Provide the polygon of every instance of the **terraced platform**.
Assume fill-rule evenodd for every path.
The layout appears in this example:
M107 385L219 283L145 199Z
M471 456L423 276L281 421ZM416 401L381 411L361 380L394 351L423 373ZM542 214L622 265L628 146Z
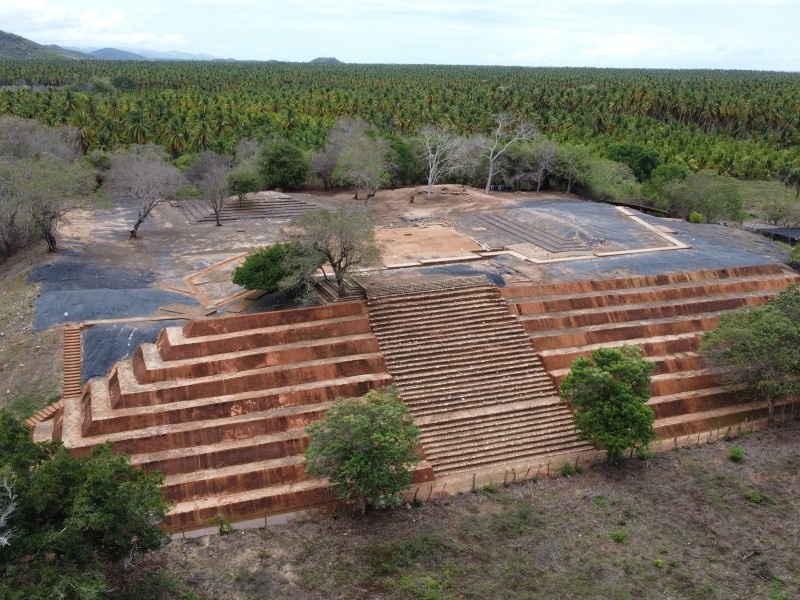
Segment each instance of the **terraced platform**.
M117 363L107 377L89 380L80 397L66 399L62 411L55 416L54 432L74 453L85 454L94 445L111 439L116 448L129 454L134 465L162 471L167 477L163 487L166 497L176 503L168 515L167 525L173 529L206 525L219 513L232 520L303 508L328 500L326 483L305 478L302 455L309 441L303 427L320 418L337 396L352 397L393 382L370 326L365 303L352 302L301 310L255 314L218 319L189 321L185 326L163 329L156 344L143 344L130 359ZM429 479L433 475L424 463L416 475L417 480Z
M464 477L477 471L504 470L508 465L539 464L591 448L576 438L571 413L558 396L556 387L575 358L596 348L636 344L656 366L651 403L656 415L656 433L666 439L764 418L767 407L718 384L720 373L703 367L698 352L703 332L714 326L721 311L763 303L800 278L777 264L659 275L496 288L481 277L457 277L390 287L361 283L367 302L339 302L314 308L189 321L185 326L164 329L155 344L143 344L130 359L117 363L107 377L89 380L79 396L66 397L47 428L76 454L87 454L93 445L110 440L143 469L160 469L166 476L163 493L175 503L166 522L172 530L207 525L220 513L233 521L300 509L327 501L327 483L305 478L302 455L309 442L303 427L320 418L337 396L359 396L374 388L394 382L421 430L425 459L415 474L415 482ZM80 347L71 331L68 347Z
M465 286L392 294L386 290L369 300L371 324L402 397L421 429L423 447L437 477L504 463L543 459L549 455L585 449L589 446L576 440L571 413L559 399L552 380L533 351L528 337L516 318L510 314L497 287L466 280Z
M310 209L316 208L316 206L300 199L277 192L260 192L256 194L248 194L244 199L232 198L228 199L221 211L220 221L233 221L247 219L264 219L287 220ZM216 219L214 214L206 204L200 201L186 201L181 203L181 207L188 220L193 223L215 223Z
M776 264L761 266L667 274L663 275L511 287L501 291L520 321L550 374L558 384L568 372L572 361L580 355L588 356L593 349L631 344L639 346L647 359L655 363L652 398L649 403L656 415L656 432L663 438L690 434L761 418L765 415L766 404L749 400L720 385L720 374L701 365L699 353L703 332L714 327L721 312L745 306L762 304L800 277Z

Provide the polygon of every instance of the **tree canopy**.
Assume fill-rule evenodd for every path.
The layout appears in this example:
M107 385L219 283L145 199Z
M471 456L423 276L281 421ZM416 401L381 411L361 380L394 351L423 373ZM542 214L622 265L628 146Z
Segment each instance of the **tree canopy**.
M745 308L721 314L717 327L705 334L702 351L709 365L725 368L724 380L731 385L742 385L751 397L767 401L770 425L774 424L774 408L776 400L800 393L800 285L794 284L762 306Z
M308 169L308 162L301 149L290 141L283 139L275 139L267 142L262 149L260 170L266 188L286 189L300 186L305 180Z
M13 497L13 508L0 527L5 544L0 545L0 598L103 597L108 591L103 570L105 563L118 561L134 553L156 549L169 541L169 535L161 526L167 506L159 488L163 476L132 468L125 455L113 453L108 445L96 447L88 457L73 457L59 442L33 443L28 428L5 411L0 412L0 513L6 488ZM89 589L95 596L87 596Z
M372 215L366 207L353 204L345 204L334 210L316 209L305 212L292 219L289 227L284 230L283 234L286 241L298 243L300 247L308 250L304 255L307 269L314 271L326 263L331 269L340 294L344 293L344 282L346 274L356 267L364 267L377 264L380 258L380 252L375 243Z
M294 259L298 253L303 253L297 242L291 243L284 243L278 242L268 247L260 249L248 255L244 262L234 269L232 282L249 290L262 290L268 293L274 292L280 289L294 286L296 282L297 270L297 264Z
M651 376L653 365L643 359L639 347L625 346L620 349L600 349L592 351L592 361L582 356L576 359L560 387L562 398L576 406L575 419L578 436L605 450L610 463L617 465L626 449L632 448L640 455L646 452L648 445L655 437L653 426L654 413L646 403L651 396Z
M376 505L381 501L390 506L394 506L396 495L411 483L412 466L420 460L416 453L419 431L405 405L399 400L397 392L392 386L370 391L362 398L337 400L321 420L305 428L312 440L306 452L307 471L315 477L329 478L342 500L361 499L362 515L368 505Z

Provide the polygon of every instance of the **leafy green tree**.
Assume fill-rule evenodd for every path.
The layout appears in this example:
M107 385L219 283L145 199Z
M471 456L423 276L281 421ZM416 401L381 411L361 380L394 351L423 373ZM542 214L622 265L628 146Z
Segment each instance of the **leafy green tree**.
M590 151L586 146L578 145L561 145L558 150L557 160L555 170L555 175L566 187L566 192L571 193L574 186L582 186L589 176L592 161Z
M645 453L649 443L656 437L653 427L654 413L646 403L651 396L651 377L653 365L642 358L641 350L634 346L625 346L620 349L601 349L592 351L593 362L582 356L573 361L570 372L562 381L560 390L563 398L576 406L575 419L578 436L605 450L610 464L618 464L625 450L632 447L640 456Z
M702 349L705 358L709 365L726 368L724 378L727 383L734 385L743 385L747 393L754 397L767 401L769 425L774 425L774 406L776 400L800 393L800 285L794 284L762 306L746 308L722 314L716 328L705 334Z
M647 147L633 143L626 142L610 145L606 152L606 157L614 161L622 163L628 166L636 177L638 181L643 182L650 178L652 172L660 163L660 159L657 152Z
M688 218L692 212L701 213L709 224L723 220L741 222L746 216L741 188L733 178L705 171L690 174L683 180L673 180L665 185L661 193L664 204L656 203L659 207L663 206L672 213L681 218Z
M289 243L279 242L251 253L242 264L235 268L233 272L233 283L250 290L261 290L271 293L283 288L292 286L295 280L296 270L296 261L292 258L303 250L297 242Z
M643 184L642 189L644 195L648 198L656 201L660 199L666 186L676 183L684 181L689 174L689 170L684 164L661 164L652 171L649 179Z
M160 526L168 507L158 486L163 480L161 475L132 468L125 455L112 453L108 444L94 448L89 457L72 457L60 442L34 443L31 439L29 429L4 410L0 410L0 479L11 482L16 506L7 524L13 532L6 545L0 548L0 597L39 598L103 598L108 591L103 571L104 565L118 561L134 553L156 549L169 542L169 534Z
M419 432L405 404L400 401L397 391L391 386L371 391L361 398L337 400L321 420L305 428L312 440L306 452L307 470L313 476L329 479L342 500L360 499L362 515L368 505L375 505L382 499L389 506L395 506L397 494L410 485L412 474L411 466L420 460L416 452L419 441Z
M297 243L307 251L297 253L303 257L307 266L306 271L314 271L326 263L330 266L339 292L343 294L345 290L345 276L355 267L376 265L380 259L380 252L375 243L373 223L369 209L358 205L346 204L334 210L316 209L305 212L295 217L284 232L285 241ZM327 280L327 274L323 272Z
M291 142L284 139L273 139L265 144L262 150L260 168L265 187L281 189L293 188L302 184L305 180L308 169L308 161L301 149Z
M638 198L640 194L640 186L631 170L627 165L607 159L598 157L592 157L586 179L581 187L587 196L601 200L607 200L624 201Z
M228 180L231 193L238 196L240 205L242 203L246 194L258 192L261 188L261 181L256 168L244 167L238 167L231 171L228 177Z

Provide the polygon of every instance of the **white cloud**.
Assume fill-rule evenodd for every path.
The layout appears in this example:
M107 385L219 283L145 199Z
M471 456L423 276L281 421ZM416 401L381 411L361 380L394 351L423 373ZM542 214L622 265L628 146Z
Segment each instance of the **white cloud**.
M148 30L119 10L110 11L96 8L77 8L44 0L5 0L0 7L0 19L5 29L22 36L34 38L38 42L48 44L53 43L60 44L101 46L122 45L136 45L156 49L186 45L187 41L182 33L172 32L158 33Z

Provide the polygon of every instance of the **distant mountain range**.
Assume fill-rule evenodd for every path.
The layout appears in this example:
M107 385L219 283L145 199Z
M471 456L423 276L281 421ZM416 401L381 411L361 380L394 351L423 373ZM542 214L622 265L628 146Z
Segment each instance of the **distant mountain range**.
M71 48L54 45L43 45L11 33L0 31L0 59L60 59L73 60L77 59L88 60L144 60L175 61L186 60L209 61L231 61L235 59L222 59L206 54L195 54L176 51L161 52L137 48ZM339 64L344 64L334 57L319 57L308 62L312 63Z
M173 51L169 52L159 52L141 49L91 48L66 48L56 45L43 45L11 33L0 31L0 59L57 59L110 60L221 60L210 55L204 54L193 54Z

